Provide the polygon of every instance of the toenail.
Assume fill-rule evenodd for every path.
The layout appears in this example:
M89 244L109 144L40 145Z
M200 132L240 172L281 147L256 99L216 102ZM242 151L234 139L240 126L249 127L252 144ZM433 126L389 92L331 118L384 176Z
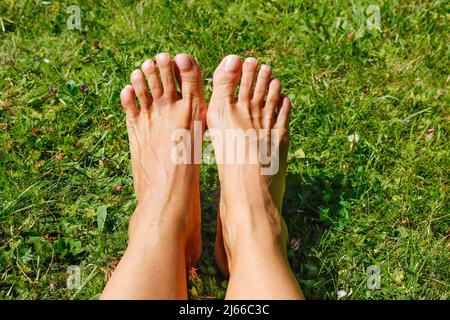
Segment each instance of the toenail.
M138 79L140 77L141 73L141 71L137 69L135 70L131 73L131 74L130 78L134 79Z
M178 66L181 70L185 70L190 69L193 65L193 63L191 57L187 55L180 55L176 58Z
M257 61L258 60L252 57L249 57L245 59L245 62L249 64L255 64Z
M263 64L262 66L261 64L261 71L269 72L271 71L271 67L267 65Z
M225 71L234 72L232 71L237 71L239 67L239 64L240 58L236 56L228 56L226 59L224 67Z
M164 63L170 61L170 55L167 53L159 53L156 58L159 62Z
M142 65L142 69L148 69L153 70L154 68L154 64L152 60L146 60Z

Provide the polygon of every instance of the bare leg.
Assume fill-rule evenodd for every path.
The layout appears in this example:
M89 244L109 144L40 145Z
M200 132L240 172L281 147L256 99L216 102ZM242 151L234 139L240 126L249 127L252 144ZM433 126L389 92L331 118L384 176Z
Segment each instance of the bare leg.
M159 54L156 59L157 68L153 60L147 60L142 66L142 70L135 70L131 75L131 85L126 86L121 93L121 100L125 111L130 147L134 185L138 201L138 205L130 221L129 228L129 244L125 253L102 294L101 299L187 299L186 278L186 266L193 265L198 261L201 251L200 224L199 164L175 164L170 156L176 142L172 141L172 133L178 129L187 129L194 140L194 121L204 122L206 106L202 91L200 70L191 57L181 54L176 56L174 60L175 77L173 71L172 60L168 54ZM176 92L176 77L181 88L181 94ZM136 95L139 101L139 108L136 104ZM204 124L200 130L200 136L203 132Z
M288 263L286 251L287 229L281 214L281 207L284 194L288 144L288 119L290 108L290 100L280 95L281 85L277 79L271 79L271 68L263 65L258 72L258 63L256 59L247 58L243 65L239 57L231 55L225 58L215 71L213 92L207 115L207 123L211 131L216 130L226 136L226 129L267 129L276 154L279 154L279 170L270 175L261 175L261 164L240 164L232 163L218 164L219 176L222 190L216 247L216 258L221 270L230 274L230 279L226 299L302 299L303 295ZM216 155L225 154L229 144L213 138L213 144ZM240 90L238 98L235 97L235 90L240 80ZM270 129L277 129L280 136L270 135ZM250 149L249 140L245 140L246 152Z

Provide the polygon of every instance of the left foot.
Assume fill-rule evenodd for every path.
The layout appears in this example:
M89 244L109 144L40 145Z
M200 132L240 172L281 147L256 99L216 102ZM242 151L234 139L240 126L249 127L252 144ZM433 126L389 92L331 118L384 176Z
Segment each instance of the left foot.
M200 69L191 56L178 54L173 61L168 53L162 53L156 56L156 62L147 59L140 69L133 71L130 78L132 85L128 85L121 91L121 101L126 114L126 121L129 139L134 186L138 201L138 205L130 221L129 228L130 243L135 242L147 241L149 237L155 236L158 242L160 238L175 239L185 250L186 266L196 265L201 253L200 220L199 164L194 163L193 151L195 134L202 136L204 129L206 105L202 90ZM187 164L178 164L174 162L171 155L178 141L173 141L172 135L177 129L188 130L191 138L191 158ZM203 124L198 132L194 132L194 121ZM181 89L181 93L177 92L176 81ZM139 102L139 107L136 103L136 96Z

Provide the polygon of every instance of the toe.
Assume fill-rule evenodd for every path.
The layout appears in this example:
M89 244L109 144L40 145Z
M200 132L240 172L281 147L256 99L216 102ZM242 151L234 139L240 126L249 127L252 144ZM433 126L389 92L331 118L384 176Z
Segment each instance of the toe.
M151 99L147 86L144 75L141 70L134 70L131 75L130 78L131 82L140 104L140 108L143 110L148 110L150 107L152 102Z
M281 87L281 82L277 79L272 79L270 82L268 91L267 98L265 105L263 109L264 126L267 128L271 127L273 123L275 115L275 111L278 105L280 99Z
M235 55L230 55L225 57L216 69L213 76L213 97L234 99L235 93L236 88L240 77L241 72L242 62L239 56Z
M161 53L157 55L156 60L157 65L160 72L161 80L163 85L164 95L169 101L175 101L177 96L175 79L174 77L171 58L168 53Z
M287 130L289 126L289 117L291 109L291 103L289 98L285 96L283 96L279 104L278 109L278 113L275 125L274 127L279 129L283 129Z
M162 96L163 92L162 84L161 83L158 75L156 66L153 60L147 59L142 65L142 70L144 74L147 79L149 89L153 99L158 99Z
M193 97L193 98L202 96L201 76L201 72L199 66L195 62L191 56L184 54L178 54L174 59L175 73L181 88L182 98L186 98Z
M126 85L122 90L120 94L120 97L122 105L126 113L127 117L133 118L137 116L139 114L139 110L137 109L136 102L136 95L133 86L129 85Z
M271 79L271 75L272 71L270 67L271 66L263 65L260 68L257 78L255 88L253 95L253 100L254 104L255 104L262 107L264 104L264 99L267 93L269 85Z
M248 101L252 98L252 94L255 76L257 71L258 61L254 58L250 57L245 59L242 69L242 75L239 92L239 101Z

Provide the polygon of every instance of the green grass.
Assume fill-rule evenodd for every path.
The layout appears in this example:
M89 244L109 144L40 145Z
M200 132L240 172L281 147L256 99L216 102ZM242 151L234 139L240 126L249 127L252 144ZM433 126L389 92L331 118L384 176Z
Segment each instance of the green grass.
M77 1L44 3L40 1L6 0L0 3L0 259L0 299L89 299L97 296L103 289L106 275L126 248L127 222L136 202L133 192L125 121L119 102L119 92L128 81L129 73L146 59L162 51L191 53L203 68L206 96L210 97L212 71L226 54L252 55L271 66L294 103L291 125L292 138L287 192L284 211L292 239L299 239L301 245L289 249L289 258L306 297L314 299L336 299L338 290L353 291L347 299L450 299L450 224L448 188L449 157L448 140L450 59L449 48L450 4L446 1L260 1L227 2L223 1L152 1L147 3L134 1ZM218 274L213 257L218 179L215 165L203 165L201 175L204 251L197 279L189 282L190 296L195 299L223 298L227 282ZM365 10L370 3L380 6L382 32L367 30ZM67 5L80 5L83 32L66 29ZM81 290L66 289L68 265L80 265L83 277ZM366 269L372 265L379 266L382 277L379 291L366 288ZM105 224L98 224L97 209L103 205L108 209ZM360 136L359 142L352 149L347 137L355 132ZM79 91L81 84L89 85L88 95ZM49 95L49 85L59 89Z

